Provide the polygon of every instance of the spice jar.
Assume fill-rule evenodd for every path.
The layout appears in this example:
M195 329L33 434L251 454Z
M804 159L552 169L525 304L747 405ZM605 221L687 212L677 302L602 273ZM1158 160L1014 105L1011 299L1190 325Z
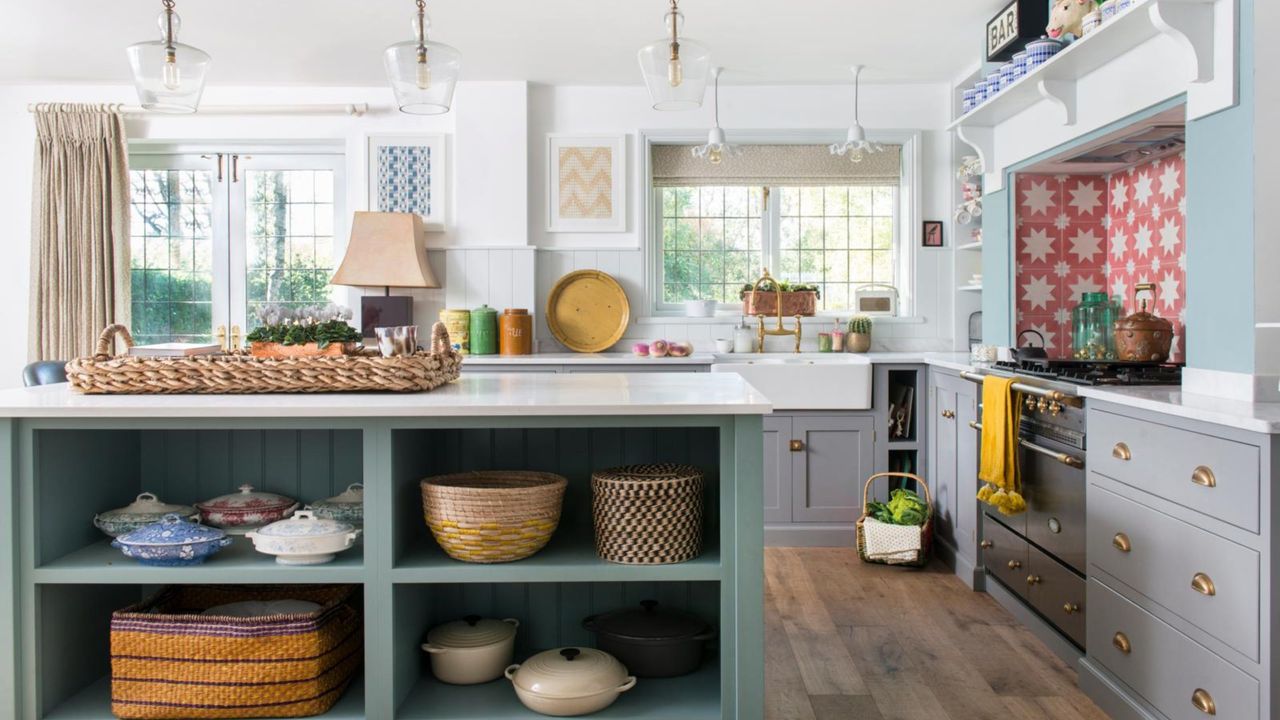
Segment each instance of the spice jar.
M470 323L470 311L463 309L445 309L440 311L440 322L444 323L448 333L451 345L456 352L465 355L470 353L469 339Z
M527 355L532 354L532 318L527 309L515 308L506 308L500 318L499 339L499 351L501 355Z
M497 353L497 312L485 304L470 313L469 351L473 355L492 355Z

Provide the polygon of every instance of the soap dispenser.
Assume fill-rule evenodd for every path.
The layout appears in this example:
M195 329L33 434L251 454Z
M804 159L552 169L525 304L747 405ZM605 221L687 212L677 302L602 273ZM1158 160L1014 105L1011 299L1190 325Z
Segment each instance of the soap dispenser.
M752 353L756 351L755 346L756 339L755 334L748 326L744 316L739 325L734 332L734 353L740 354L745 353Z

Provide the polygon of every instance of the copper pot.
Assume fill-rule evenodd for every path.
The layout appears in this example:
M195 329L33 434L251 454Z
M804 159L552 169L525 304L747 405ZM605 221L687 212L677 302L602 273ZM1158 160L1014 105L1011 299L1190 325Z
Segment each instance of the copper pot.
M1153 306L1156 299L1156 285L1149 283L1136 285L1134 292L1134 301L1140 310L1117 321L1115 325L1115 338L1118 358L1123 361L1164 362L1169 358L1174 333L1172 323L1149 312L1146 298L1139 301L1139 294L1145 291L1150 292Z

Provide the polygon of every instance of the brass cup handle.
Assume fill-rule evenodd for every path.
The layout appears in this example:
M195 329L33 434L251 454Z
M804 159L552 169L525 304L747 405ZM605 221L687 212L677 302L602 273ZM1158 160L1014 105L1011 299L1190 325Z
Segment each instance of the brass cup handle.
M1042 577L1032 574L1034 575L1030 575L1026 578L1026 582L1029 586L1033 586L1042 583Z
M994 547L994 542L990 540L983 540L980 544L980 549L990 549Z
M1130 538L1124 533L1116 533L1113 538L1112 544L1118 551L1125 553L1129 553L1132 548Z
M801 452L805 450L805 444L803 440L791 440L789 446L790 452Z
M1217 486L1216 477L1211 468L1204 466L1199 466L1193 472L1191 478L1192 483L1208 488L1213 488Z
M1191 588L1197 592L1207 596L1216 596L1216 587L1211 578L1204 573L1196 573L1191 582Z
M1008 560L1007 567L1011 570L1015 570L1019 569L1022 565L1020 561L1014 560Z
M1204 689L1197 688L1192 695L1191 702L1194 707L1201 712L1207 715L1216 716L1216 705L1211 695Z
M1080 606L1075 603L1068 602L1063 605L1063 611L1069 615L1077 613L1080 611Z
M1132 459L1132 454L1127 444L1121 442L1114 445L1112 453L1113 458L1123 461L1128 461Z
M1117 632L1113 635L1112 642L1113 646L1121 653L1125 655L1129 655L1132 649L1130 639L1122 632Z

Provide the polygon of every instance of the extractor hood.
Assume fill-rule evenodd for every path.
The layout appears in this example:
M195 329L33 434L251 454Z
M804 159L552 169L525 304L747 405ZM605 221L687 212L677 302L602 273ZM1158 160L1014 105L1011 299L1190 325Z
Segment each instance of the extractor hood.
M1180 152L1185 148L1185 125L1157 125L1138 129L1135 133L1083 151L1066 158L1062 161L1068 165L1089 165L1091 170L1118 170Z

